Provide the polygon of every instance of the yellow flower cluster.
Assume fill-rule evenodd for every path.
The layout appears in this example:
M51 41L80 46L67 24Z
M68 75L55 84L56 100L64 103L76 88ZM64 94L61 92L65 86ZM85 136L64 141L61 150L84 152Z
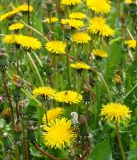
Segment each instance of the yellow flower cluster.
M61 3L61 4L70 6L73 5L71 6L77 5L81 3L81 0L62 0Z
M91 32L97 34L97 33L102 36L107 36L105 37L109 36L113 36L114 34L114 30L107 25L106 20L105 18L101 17L95 17L90 20L90 24L89 28Z
M50 41L46 43L45 48L50 52L58 54L65 54L66 43L65 43L61 41Z
M66 119L67 118L63 118L61 119L55 119L54 121L50 121L44 128L45 132L46 131L44 135L44 142L47 147L56 148L61 148L59 149L66 147L66 146L70 146L76 139L77 135L71 126L72 125L71 121Z
M20 34L19 35L13 34L9 35L8 35L4 37L3 42L9 44L17 44L27 49L35 49L33 50L38 49L42 48L40 47L42 46L40 41L39 41L35 38L29 36L25 36Z
M16 30L24 28L24 25L21 23L14 23L9 26L9 30Z
M54 98L56 91L57 90L50 88L52 87L37 87L39 88L35 88L32 92L34 96L35 97L40 96L44 96L42 95L46 96L50 98Z
M129 40L125 41L125 44L130 48L131 48L135 49L136 45L136 40Z
M104 14L110 12L111 7L110 2L109 0L87 0L87 6L91 9L97 13L103 13Z
M72 91L68 90L68 91L57 92L55 96L55 100L59 102L72 104L76 104L82 101L82 97L79 93Z
M78 29L84 26L84 25L83 21L75 19L62 19L61 22L63 25L70 25L68 26L73 27L77 29Z
M31 6L28 7L28 5L22 5L16 8L11 11L8 12L3 15L0 16L0 21L4 20L11 17L20 12L23 12L28 11L29 8L30 13L33 9L33 7Z
M86 19L86 14L85 14L81 12L73 12L69 14L69 18L72 19Z
M102 50L98 49L95 49L91 52L96 56L104 58L108 57L108 53Z
M71 68L80 69L87 69L87 70L91 68L90 66L83 62L77 62L70 65Z
M101 110L101 116L104 116L107 121L109 122L113 121L117 121L119 123L127 119L130 119L131 115L131 111L129 109L126 105L123 105L119 103L109 103L111 104L104 105L102 109Z
M58 18L56 17L50 17L52 18L47 18L44 20L43 21L43 22L52 23L58 22Z
M91 39L91 37L85 32L78 32L72 35L72 40L78 43L88 43Z
M51 121L56 120L54 119L58 118L63 114L64 110L65 109L61 108L57 107L59 108L55 108L48 110L46 114L44 114L42 119L44 124L46 124L48 122L49 123Z

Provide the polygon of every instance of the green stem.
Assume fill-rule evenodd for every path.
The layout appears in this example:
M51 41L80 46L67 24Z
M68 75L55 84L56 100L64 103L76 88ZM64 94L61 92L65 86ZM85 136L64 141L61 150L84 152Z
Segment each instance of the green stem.
M27 57L25 55L25 60L26 68L28 72L29 82L30 80L32 87L33 85L33 80L31 74L29 63L29 61Z
M3 86L7 96L9 104L11 116L12 126L12 131L14 135L14 130L15 126L14 121L14 112L12 104L11 98L8 87L6 81L6 75L5 71L2 71L2 72Z
M56 84L57 80L56 82L57 79L56 78L57 72L56 59L57 58L56 55L53 55L52 64L53 69L54 67L53 72L53 87L56 88L57 87Z
M35 70L39 80L41 84L41 86L44 86L44 83L40 74L36 65L29 52L27 52L27 56Z
M69 90L71 88L70 83L70 70L69 63L69 59L68 50L66 53L66 61L67 65L66 63L67 67L67 74L68 86Z
M118 122L116 121L115 125L117 138L118 140L119 145L121 153L123 160L126 160L126 158L124 150L121 139L120 132L119 134Z
M38 107L37 109L38 119L38 123L37 136L39 142L41 142L41 136L42 138L41 131L40 127L42 123L42 118L44 110L42 105L42 108Z
M40 32L38 30L27 24L22 20L20 21L28 28L29 28L33 31L40 35L41 37L47 41L49 41L48 38L47 38Z
M27 89L23 89L22 87L21 91L27 96L31 99L32 99L37 103L38 107L41 107L42 105L42 103L38 101L35 97L31 95Z
M103 75L97 72L97 74L100 78L104 84L104 85L106 88L108 95L109 101L112 102L112 98L110 90L103 76L101 76Z
M23 143L25 151L26 160L29 160L29 153L28 148L27 139L25 134L24 123L23 118L21 124L22 131Z
M134 90L137 86L137 82L133 87L125 96L121 101L123 102Z

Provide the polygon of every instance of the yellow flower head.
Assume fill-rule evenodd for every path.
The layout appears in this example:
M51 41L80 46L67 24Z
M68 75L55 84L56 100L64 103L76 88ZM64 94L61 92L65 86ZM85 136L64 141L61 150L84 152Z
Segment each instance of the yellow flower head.
M52 23L58 22L58 18L56 17L50 17L52 18L47 18L44 20L43 21L43 22Z
M56 91L57 90L55 90L50 87L37 87L39 88L35 88L32 92L34 96L35 97L44 95L49 97L50 98L54 98Z
M110 12L111 6L109 1L107 0L87 0L87 6L91 9L97 13L104 13L102 14Z
M12 35L8 35L4 37L3 42L9 44L17 44L27 49L35 49L33 50L37 49L40 49L41 47L42 46L40 41L39 41L35 38L29 36L25 36L20 34L21 35L10 34Z
M24 25L21 23L14 23L9 26L9 30L16 30L24 28Z
M70 25L68 26L73 27L77 29L78 29L84 26L84 25L83 21L75 19L63 19L62 18L61 23L65 25Z
M3 42L7 44L12 44L16 43L16 39L17 35L13 34L9 35L8 35L4 37Z
M130 119L131 115L132 110L131 112L128 107L125 105L123 105L119 103L109 103L111 104L104 105L102 109L101 110L101 116L104 116L105 118L108 122L115 121L119 122L119 123L127 119Z
M83 32L78 32L72 35L72 40L78 43L88 43L91 39L91 38L87 33Z
M82 101L82 96L76 92L68 90L68 91L57 92L55 96L55 100L59 102L72 104L76 104Z
M90 66L85 63L81 62L77 62L70 65L71 68L80 69L87 69L87 70L91 68Z
M48 123L48 126L45 126L44 129L46 132L44 135L44 142L47 147L55 148L59 148L59 149L67 147L72 145L72 143L76 140L77 134L76 134L71 126L72 125L70 120L68 120L64 118L60 119L55 119L55 121L52 121Z
M0 16L0 21L2 21L8 18L10 18L14 16L14 15L18 13L18 10L12 10L14 11L10 11Z
M125 2L129 4L133 3L133 0L125 0ZM135 0L135 1L137 5L137 0Z
M136 40L129 40L125 41L125 44L130 48L131 48L135 49L136 47Z
M57 107L59 108L54 108L47 111L47 117L46 119L46 114L44 114L42 119L44 124L46 124L47 120L48 120L48 124L50 121L57 119L55 118L58 118L63 114L64 110L65 109L61 108Z
M69 16L70 19L86 19L86 14L85 14L81 12L72 12L74 13L70 13Z
M29 12L32 12L33 10L33 8L30 4L28 8L28 5L24 4L25 5L22 5L18 7L17 8L18 12L19 11L27 12L29 9Z
M90 22L90 26L89 27L90 31L96 34L98 33L98 34L102 36L107 36L105 37L109 36L113 36L114 34L114 30L107 25L106 23L106 19L102 17L95 17L91 19Z
M17 41L16 39L17 43L18 44L27 49L35 49L33 50L37 49L40 49L41 47L42 46L40 41L39 41L35 38L28 36L21 35L17 35Z
M45 48L50 52L58 54L65 54L66 43L65 43L61 41L50 41L46 43Z
M92 52L94 55L99 57L106 58L108 57L108 53L102 50L98 49L94 49Z
M20 12L24 11L28 11L28 5L22 5L14 9L13 10L6 13L0 16L0 21L4 20L11 17ZM29 10L30 12L34 9L33 8L32 6L29 6Z
M70 6L72 5L74 5L72 6L77 5L81 3L81 0L62 0L61 3L61 4Z

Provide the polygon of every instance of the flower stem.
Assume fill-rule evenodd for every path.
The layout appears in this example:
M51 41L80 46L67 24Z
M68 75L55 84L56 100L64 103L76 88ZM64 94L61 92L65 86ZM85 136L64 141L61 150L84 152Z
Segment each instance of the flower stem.
M44 85L44 83L41 76L35 63L30 54L27 52L27 55L31 63L35 70L40 82L43 87Z
M27 24L22 20L21 21L25 26L38 34L44 39L47 41L49 41L48 38L47 38L40 32L38 30Z
M57 160L57 158L48 153L41 149L38 145L33 142L31 142L35 148L36 149L43 155L44 155L53 160Z
M29 160L29 154L27 141L25 133L24 124L24 123L22 119L21 125L22 131L23 143L25 151L26 160Z
M14 125L14 112L11 99L9 92L9 90L6 83L6 75L5 71L2 71L2 72L3 86L5 90L8 100L10 109L11 116L12 126L12 130L14 134L15 123Z
M133 87L125 96L121 101L123 102L134 90L137 86L137 82Z
M91 70L92 71L98 75L104 84L104 85L106 88L108 95L109 101L112 102L112 97L109 87L106 82L103 76L101 75L103 74L101 74L94 69L92 67Z
M116 121L115 125L117 138L118 140L119 145L121 153L123 160L126 160L126 158L124 150L121 139L120 135L117 121Z

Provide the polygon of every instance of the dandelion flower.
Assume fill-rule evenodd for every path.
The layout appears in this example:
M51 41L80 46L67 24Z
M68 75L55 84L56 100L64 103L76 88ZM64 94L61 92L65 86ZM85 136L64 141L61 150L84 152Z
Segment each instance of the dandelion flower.
M33 8L30 4L28 8L28 5L24 4L25 5L22 5L18 7L17 8L18 12L19 11L27 12L29 9L29 12L32 12L33 10Z
M3 40L4 43L9 44L15 44L16 42L16 36L18 35L12 34L10 35L6 35Z
M44 20L43 21L43 22L52 23L58 22L58 18L56 17L50 17L52 18L47 18Z
M10 18L14 16L14 15L18 13L18 10L12 10L14 11L10 11L0 16L0 21L2 21L8 18Z
M84 26L84 25L83 21L75 19L63 19L62 18L61 23L65 25L69 25L69 26L74 28L77 29L78 29Z
M87 0L87 6L91 9L97 13L101 13L106 14L104 13L109 13L111 8L110 2L107 0Z
M72 145L72 143L76 140L77 134L76 134L71 126L72 125L70 120L68 120L64 118L60 119L55 119L55 121L52 121L48 123L48 126L45 126L44 129L46 132L44 135L44 142L47 147L55 148L59 148L59 149L67 147Z
M104 105L102 109L101 110L101 116L104 116L107 121L109 122L113 121L117 121L119 123L127 119L130 119L131 117L131 112L127 106L125 105L123 105L119 103L109 103L111 104Z
M40 41L39 41L35 38L29 36L25 36L20 34L21 35L10 34L12 35L8 35L4 37L3 42L9 44L17 44L27 49L35 49L33 50L37 49L40 49L41 47L42 46Z
M72 12L74 13L70 13L69 16L70 19L86 19L86 14L85 14L81 12Z
M56 91L57 90L50 88L52 87L37 87L39 88L35 88L32 92L34 96L35 97L44 95L50 98L54 98Z
M33 9L33 7L31 6L27 7L29 6L27 5L22 5L14 9L13 10L6 13L0 16L0 21L4 20L8 18L10 18L20 12L23 12L28 11L28 7L29 9L30 13Z
M99 57L106 58L108 57L108 53L102 50L98 49L94 49L92 52L94 55Z
M125 41L125 44L130 48L131 48L135 49L136 47L136 40L129 40Z
M90 66L83 62L77 62L70 65L71 68L80 69L87 69L87 70L91 68Z
M20 35L18 35L17 38L17 44L18 44L27 49L35 49L33 50L38 49L42 48L40 47L42 46L40 41L38 41L38 39L28 36Z
M58 54L65 54L66 43L65 43L61 41L50 41L46 43L45 48L50 52Z
M102 36L107 36L105 37L109 36L113 36L114 34L114 30L107 25L106 23L106 19L102 17L95 17L90 20L90 24L89 28L91 32L97 34L97 33Z
M55 100L59 102L67 103L72 104L76 104L82 101L82 97L79 93L69 90L67 91L57 92L55 95Z
M87 33L83 32L78 32L72 35L72 40L78 43L88 43L91 39L91 38Z
M46 119L46 114L44 114L42 119L44 123L45 125L48 119L48 123L51 121L56 119L57 118L58 118L63 114L64 110L65 109L61 108L57 107L59 108L54 108L47 111L47 117Z
M61 3L61 4L70 6L72 5L74 5L72 6L77 5L81 3L81 0L62 0Z
M125 2L129 4L133 3L133 1L131 0L125 0ZM137 0L135 0L135 1L137 5Z
M16 30L24 28L24 25L21 23L14 23L9 26L9 30Z

